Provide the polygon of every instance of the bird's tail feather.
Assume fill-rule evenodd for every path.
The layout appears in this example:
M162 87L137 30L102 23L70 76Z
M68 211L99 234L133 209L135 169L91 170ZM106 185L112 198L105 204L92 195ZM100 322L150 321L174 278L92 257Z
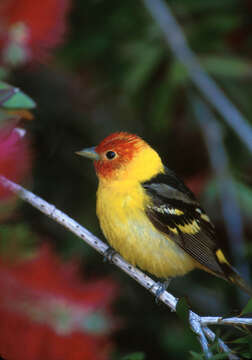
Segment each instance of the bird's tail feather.
M216 255L219 264L224 274L220 274L220 277L222 277L228 281L238 286L250 296L252 297L252 287L246 283L246 281L240 276L235 268L231 266L229 262L226 259L224 255L220 249L216 251Z
M235 269L231 267L232 273L231 275L230 273L227 277L230 282L237 285L251 297L252 297L252 290L251 286L247 284L245 280L239 275Z

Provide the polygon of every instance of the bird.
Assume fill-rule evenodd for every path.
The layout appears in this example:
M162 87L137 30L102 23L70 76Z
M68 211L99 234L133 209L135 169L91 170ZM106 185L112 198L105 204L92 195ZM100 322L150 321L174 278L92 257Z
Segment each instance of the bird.
M252 289L229 262L218 244L215 227L193 193L175 173L164 165L159 155L147 142L137 135L126 132L115 132L106 137L99 145L76 152L77 154L93 160L95 169L98 179L96 210L101 229L110 246L131 264L161 279L165 279L164 286L169 283L169 279L187 274L194 269L201 269L240 287L244 291L252 297Z

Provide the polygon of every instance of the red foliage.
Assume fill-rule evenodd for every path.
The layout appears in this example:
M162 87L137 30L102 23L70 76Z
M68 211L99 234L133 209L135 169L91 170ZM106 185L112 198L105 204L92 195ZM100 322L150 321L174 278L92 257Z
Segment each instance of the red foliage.
M46 57L49 50L57 45L62 41L66 28L66 16L69 9L70 0L45 0L41 1L27 0L3 0L5 1L0 6L0 20L1 24L0 35L0 45L5 52L11 44L18 45L25 53L25 60L40 60Z
M31 158L29 150L29 145L27 139L25 139L19 129L10 126L6 126L0 129L0 175L3 175L9 179L18 182L22 180L24 176L28 174L30 168L31 162ZM0 199L10 195L9 191L2 187L0 182Z
M0 355L9 360L65 360L85 360L108 360L112 345L108 335L113 325L110 308L111 303L114 299L117 291L115 283L108 279L103 279L84 283L77 274L73 265L64 264L45 246L36 258L27 262L17 264L11 266L0 260L0 286L1 290L0 305ZM97 328L97 320L103 320ZM96 320L92 323L91 319Z

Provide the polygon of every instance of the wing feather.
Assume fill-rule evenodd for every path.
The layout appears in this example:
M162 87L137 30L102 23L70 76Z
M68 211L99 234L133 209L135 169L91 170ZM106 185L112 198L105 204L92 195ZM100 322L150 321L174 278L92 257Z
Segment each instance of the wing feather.
M174 173L167 169L165 174L160 174L153 178L149 181L142 184L145 190L152 200L146 209L146 213L149 218L156 228L168 235L172 240L195 259L198 263L202 265L210 271L221 277L226 277L216 255L218 248L216 243L215 230L213 225L208 217L196 199L194 195L186 186Z

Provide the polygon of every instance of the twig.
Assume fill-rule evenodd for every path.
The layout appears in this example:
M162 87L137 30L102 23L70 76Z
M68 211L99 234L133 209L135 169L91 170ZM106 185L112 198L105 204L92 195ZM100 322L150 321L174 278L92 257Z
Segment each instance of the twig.
M189 322L191 326L192 329L197 336L198 340L200 343L202 349L207 358L209 358L209 360L212 356L212 353L208 346L208 342L202 327L201 322L200 316L195 313L191 311L189 313Z
M227 357L231 360L235 360L239 359L239 357L235 355L235 354L231 352L229 347L220 339L218 337L217 342L218 340L218 344L221 350L229 356ZM206 326L202 326L202 329L205 334L209 340L213 342L214 341L216 337L215 333Z
M231 326L243 325L252 326L252 318L245 318L235 317L227 318L223 318L219 316L214 317L210 316L212 317L201 317L201 321L202 325L217 325L215 324L222 325L233 325Z
M166 41L177 59L185 66L192 80L206 98L222 116L225 120L235 131L250 151L252 154L252 129L245 118L226 96L216 83L205 71L195 55L188 45L188 44L181 28L172 14L167 4L162 0L143 0L143 3L162 30Z
M109 247L103 242L74 220L51 204L19 185L9 180L2 176L0 176L0 180L1 184L40 211L69 230L91 246L103 256ZM211 352L208 346L207 337L212 341L215 339L215 335L207 326L208 324L215 325L225 324L226 325L252 325L252 319L247 318L229 318L223 319L220 317L202 317L191 311L189 313L189 322L192 329L196 334L207 359L211 358ZM159 287L158 283L138 269L133 266L123 259L117 252L110 260L154 295ZM169 307L171 311L176 311L176 307L178 299L165 290L158 299ZM230 348L222 341L219 341L220 348L227 353L230 360L239 359L232 352Z

